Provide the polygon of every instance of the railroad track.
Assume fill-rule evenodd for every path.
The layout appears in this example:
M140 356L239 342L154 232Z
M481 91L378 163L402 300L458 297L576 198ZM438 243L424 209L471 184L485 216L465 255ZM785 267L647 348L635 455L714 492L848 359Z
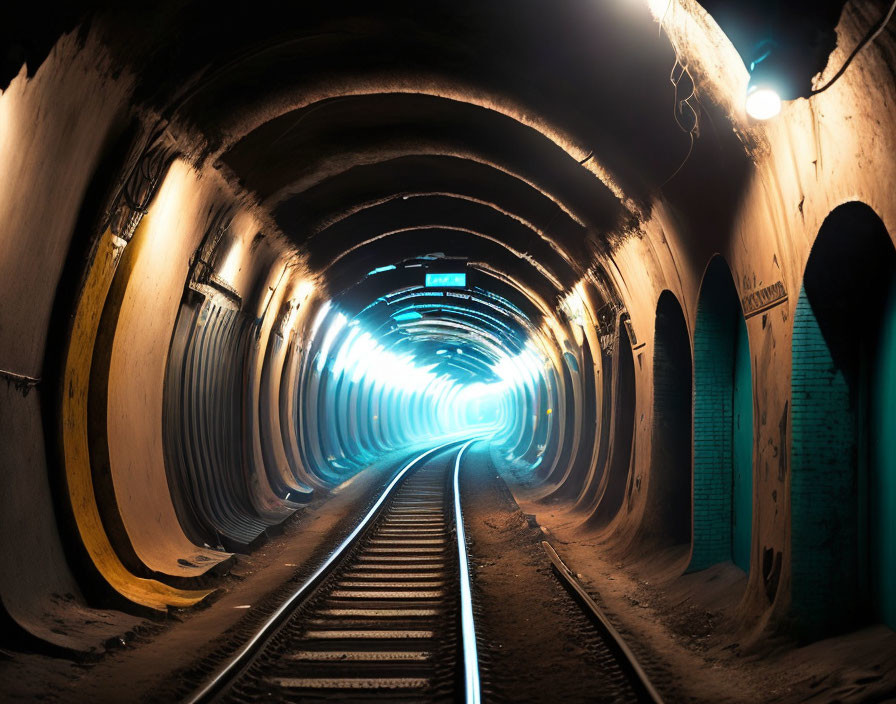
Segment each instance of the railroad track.
M575 574L562 560L550 543L543 541L542 546L550 561L561 584L567 589L596 627L606 648L612 653L616 661L627 677L637 701L652 704L663 704L663 700L639 662L615 627L577 579Z
M458 480L461 458L476 438L438 446L405 464L358 525L329 558L189 700L190 704L218 701L314 701L464 702L477 704L481 701L478 659L466 541L460 505ZM619 701L663 702L632 653L571 572L547 543L543 544L558 576L599 630L600 640L632 687Z
M321 568L278 609L251 640L232 656L191 699L191 703L218 701L280 701L385 699L389 701L479 701L479 678L466 548L457 490L457 476L462 455L474 440L444 444L419 456L402 469L364 519Z

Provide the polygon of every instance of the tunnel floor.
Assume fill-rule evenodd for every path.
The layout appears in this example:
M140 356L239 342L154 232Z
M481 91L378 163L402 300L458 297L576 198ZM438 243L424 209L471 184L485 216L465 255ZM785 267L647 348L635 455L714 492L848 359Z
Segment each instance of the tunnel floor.
M489 701L513 702L588 701L601 702L632 701L634 696L628 681L580 608L559 584L541 546L545 536L520 510L486 451L473 452L461 487L471 540L471 551L475 567L478 631L481 639L487 646L482 657L484 694Z
M444 701L485 702L896 702L896 0L616 0L240 3L214 5L196 0L70 3L19 3L0 19L0 531L0 702L99 702Z
M559 582L540 544L546 539L558 550L616 627L666 701L867 701L896 675L896 635L879 626L802 648L778 641L752 653L733 643L726 622L736 605L726 596L745 577L731 565L675 580L669 577L682 557L677 549L649 563L627 563L592 540L577 538L562 510L528 502L524 478L503 462L500 455L479 442L464 461L460 487L469 546L483 695L488 702L635 701L630 685L585 614ZM317 501L289 522L282 533L248 555L237 555L220 590L204 610L174 613L162 622L145 621L129 631L101 658L73 661L35 653L4 653L0 673L11 701L178 701L190 695L222 654L244 640L354 527L357 516L369 508L410 452L393 452L334 491L325 508Z

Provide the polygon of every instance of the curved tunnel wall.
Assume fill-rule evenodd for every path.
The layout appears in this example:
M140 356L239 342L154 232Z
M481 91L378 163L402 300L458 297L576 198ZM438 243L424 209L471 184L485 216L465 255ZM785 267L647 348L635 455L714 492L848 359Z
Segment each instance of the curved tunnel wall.
M190 289L182 301L169 355L166 384L165 435L167 455L166 469L177 501L178 517L193 542L226 548L227 544L248 546L263 532L268 523L253 516L247 486L242 479L240 438L243 432L242 408L244 399L245 352L254 327L235 310L216 304Z
M605 527L616 515L622 506L631 465L635 406L634 402L635 386L634 360L631 341L625 326L620 318L612 348L612 364L604 364L605 376L604 383L611 387L611 402L604 407L612 410L605 414L611 419L610 423L602 427L602 444L605 449L602 455L603 465L599 483L595 486L593 495L586 507L589 525L599 528Z
M815 432L800 413L801 371L808 343L810 250L829 212L858 198L877 214L879 238L892 240L896 215L892 201L894 124L877 106L892 103L891 83L860 78L890 75L892 38L869 49L830 92L787 105L781 119L763 126L749 122L738 107L748 77L726 37L695 2L673 2L660 37L645 8L634 22L645 45L639 86L667 86L673 45L686 59L712 122L725 126L716 145L700 139L682 170L668 182L690 140L671 123L634 123L579 86L605 85L631 101L634 90L611 72L552 84L548 101L510 75L431 71L414 84L421 95L407 95L407 75L375 60L381 36L368 36L373 63L325 77L313 75L272 91L265 51L242 59L243 76L258 76L239 106L203 113L202 105L227 106L232 84L224 72L184 102L162 136L131 104L165 99L168 82L192 77L189 51L169 79L135 58L132 75L107 71L122 55L102 17L82 42L65 36L33 77L18 76L0 98L0 171L19 175L0 186L4 279L0 360L7 386L0 416L5 434L21 440L4 446L2 561L23 565L17 577L0 580L5 611L25 630L68 648L76 641L51 631L53 594L71 594L80 607L190 605L209 593L199 577L285 519L387 450L469 426L476 417L443 409L476 379L499 393L489 408L502 458L530 476L542 498L555 500L622 555L647 554L659 547L692 545L680 571L728 559L724 547L704 552L701 435L704 429L701 279L717 253L730 265L729 313L739 306L736 351L749 354L754 417L749 549L737 519L735 563L750 568L738 618L745 629L791 610L815 636L871 619L893 623L892 587L892 453L882 441L868 477L881 504L868 508L871 553L843 581L864 580L875 610L829 624L811 597L814 553L800 514L806 438ZM446 305L417 311L423 322L394 321L390 295L421 283L413 277L436 262L484 277L472 289L500 292L496 325L468 300L464 319ZM439 390L410 393L364 376L354 379L353 345L367 321L386 351L398 337L414 338L417 371L438 363ZM175 159L144 209L122 198L119 188L161 143ZM284 65L327 66L328 40L281 52ZM841 18L842 46L855 44L873 7L856 1ZM883 331L869 365L888 380L889 318L882 313L868 324ZM883 438L889 397L869 396L873 430ZM438 63L443 46L422 57L413 42L397 42L394 55ZM477 362L436 361L447 340ZM286 123L297 118L307 127L276 141ZM513 19L522 37L536 32L523 13ZM382 297L389 314L361 310ZM544 21L569 22L563 5ZM710 512L727 532L725 505ZM617 62L578 62L597 72ZM717 199L705 199L707 182L718 183ZM377 129L358 129L365 114ZM841 402L858 387L845 384Z

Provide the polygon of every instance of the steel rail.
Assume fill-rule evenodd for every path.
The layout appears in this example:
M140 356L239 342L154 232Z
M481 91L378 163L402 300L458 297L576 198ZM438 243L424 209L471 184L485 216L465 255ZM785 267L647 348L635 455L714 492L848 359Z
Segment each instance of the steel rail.
M579 582L573 571L568 568L548 541L542 541L542 545L562 583L577 597L587 613L603 632L610 646L615 652L620 663L628 673L640 700L657 704L664 704L662 699L635 656L622 637L593 599Z
M453 480L454 500L454 509L460 578L461 618L463 653L465 697L466 704L480 704L481 698L477 646L472 601L472 594L465 532L461 507L459 482L460 464L463 454L476 439L469 441L460 448L456 457Z
M371 508L353 530L315 571L312 575L289 596L264 623L258 631L241 647L187 700L187 704L197 704L210 701L226 687L252 660L262 647L284 623L302 601L318 586L377 516L381 507L409 471L422 460L439 451L465 441L456 439L437 446L421 454L406 464L391 481ZM465 445L460 452L480 437L476 437ZM462 561L463 569L467 570L467 563Z

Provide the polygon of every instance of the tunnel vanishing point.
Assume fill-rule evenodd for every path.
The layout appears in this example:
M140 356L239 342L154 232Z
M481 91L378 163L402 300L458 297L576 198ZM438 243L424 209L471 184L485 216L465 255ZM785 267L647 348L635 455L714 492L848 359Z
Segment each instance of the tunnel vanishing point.
M186 701L295 588L319 590L298 612L301 646L278 659L279 673L215 696L282 701L464 698L434 683L477 654L484 701L627 701L628 695L603 689L586 602L598 604L665 701L894 701L896 680L896 25L891 0L614 0L240 3L162 2L7 7L0 22L0 699L20 701ZM356 619L436 618L442 605L402 612L404 600L437 598L450 616L440 626L374 626ZM457 537L461 557L441 558L444 541ZM570 567L564 578L542 549L542 542ZM423 643L397 651L400 637ZM591 597L574 596L566 577Z

